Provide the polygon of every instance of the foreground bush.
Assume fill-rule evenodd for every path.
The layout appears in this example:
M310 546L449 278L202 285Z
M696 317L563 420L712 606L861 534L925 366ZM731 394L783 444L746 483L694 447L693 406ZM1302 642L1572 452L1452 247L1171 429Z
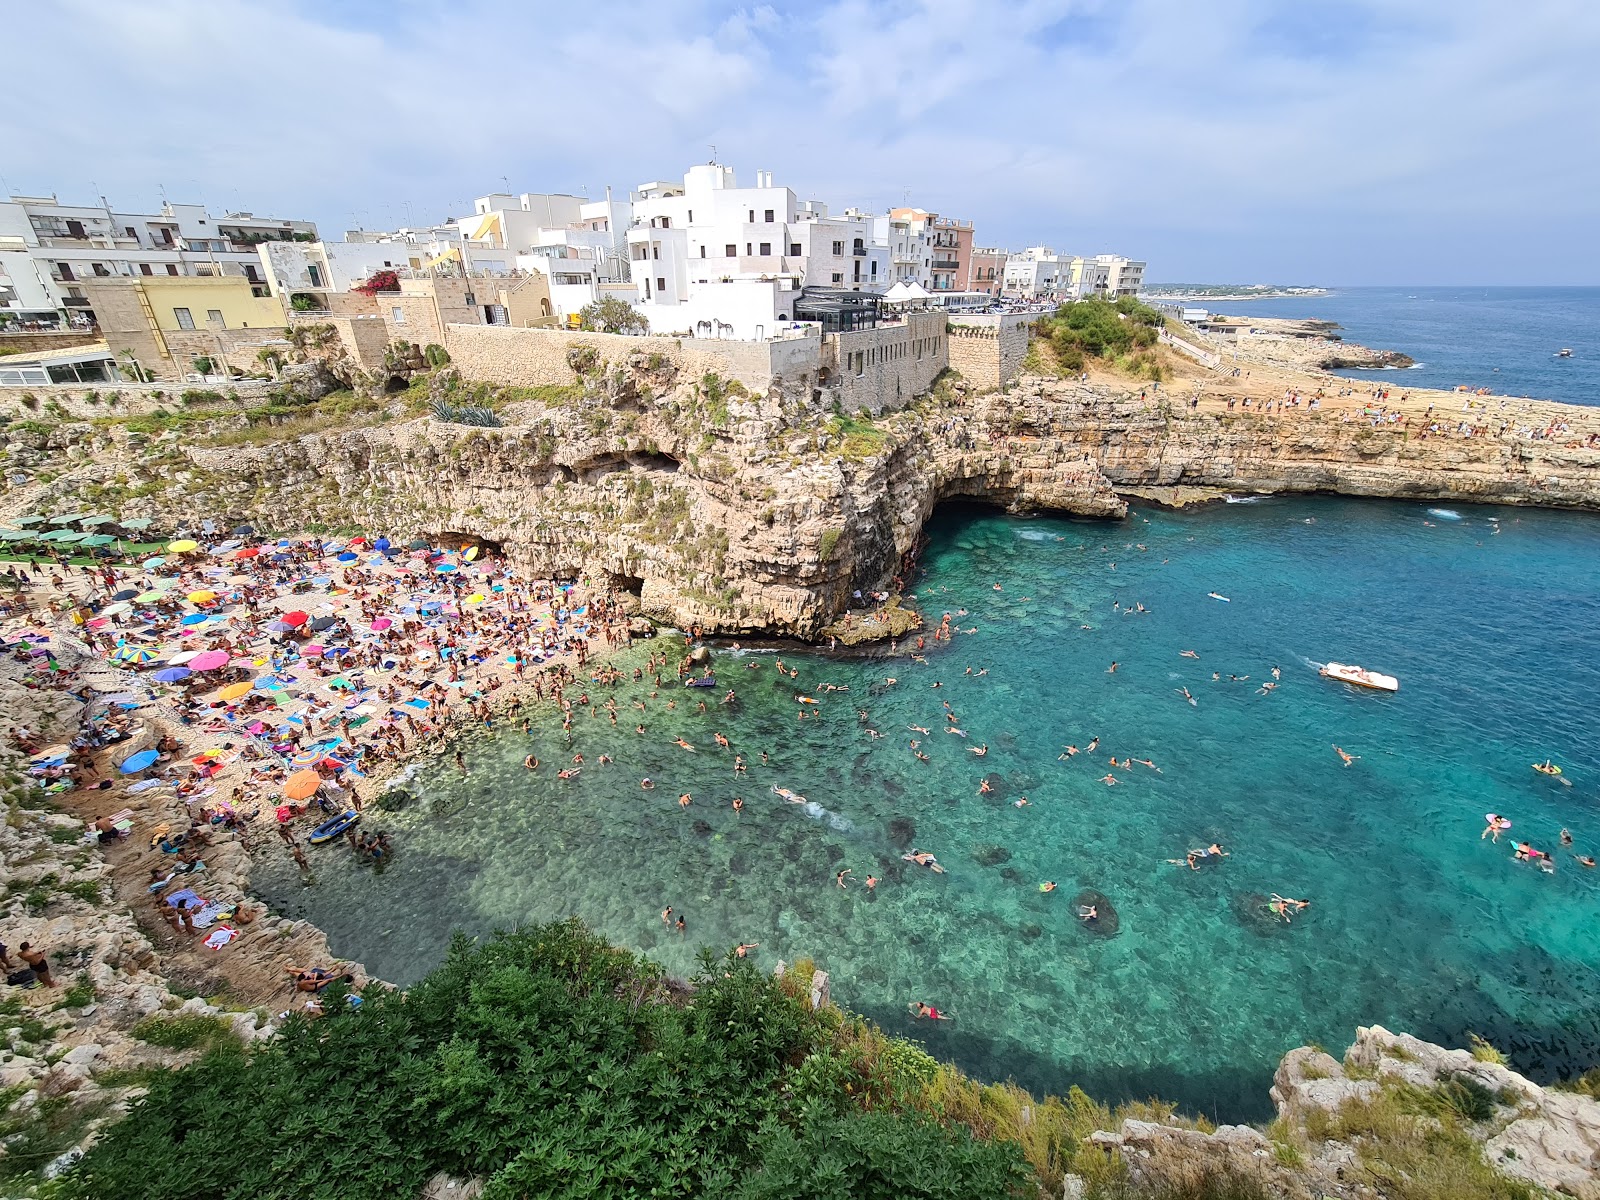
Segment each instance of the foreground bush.
M279 1037L251 1052L223 1046L190 1068L166 1074L61 1182L65 1200L372 1200L415 1197L436 1170L487 1179L484 1200L544 1197L735 1196L760 1197L1018 1196L1027 1172L1015 1146L975 1141L964 1126L896 1110L864 1113L816 1095L828 1075L801 1066L839 1031L837 1014L811 1012L805 1001L743 959L704 952L691 992L675 989L656 965L603 942L575 921L501 935L481 946L458 937L443 965L404 994L369 991L358 1009L330 987L325 1019L288 1021ZM813 1115L802 1118L791 1084L803 1080Z

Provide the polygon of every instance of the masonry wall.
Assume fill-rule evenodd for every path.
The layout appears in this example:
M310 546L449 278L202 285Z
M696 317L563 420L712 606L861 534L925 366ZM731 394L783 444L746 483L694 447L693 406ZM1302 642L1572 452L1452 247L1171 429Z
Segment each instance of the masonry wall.
M1037 314L971 314L950 317L949 366L980 390L997 390L1020 373L1027 353L1033 327L1038 318Z
M104 340L100 334L92 331L76 331L57 333L38 332L28 333L0 333L0 350L13 350L28 354L35 354L53 350L64 349L93 344Z
M945 315L941 313L909 313L903 321L870 329L823 336L822 355L826 381L847 413L865 410L874 415L903 408L912 399L929 391L936 377L948 364L948 344Z
M817 370L821 361L821 343L816 337L769 342L751 342L626 335L479 325L449 325L444 344L464 378L511 385L531 386L572 384L578 380L567 360L569 350L577 346L591 347L604 362L620 361L637 352L662 355L693 376L712 371L724 378L737 380L753 392L766 392L775 377L795 378Z
M91 385L60 384L0 387L0 415L19 421L89 420L99 417L123 417L147 414L163 407L170 411L182 408L181 393L189 389L219 392L221 401L206 400L204 408L235 407L242 409L262 404L273 385L265 381L237 380L230 384L196 384L179 386L164 382L149 384L123 383Z

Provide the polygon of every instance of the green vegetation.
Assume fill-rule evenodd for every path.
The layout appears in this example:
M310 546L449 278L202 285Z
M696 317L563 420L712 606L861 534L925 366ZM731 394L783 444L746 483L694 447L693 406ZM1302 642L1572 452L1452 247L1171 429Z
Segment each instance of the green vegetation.
M182 1013L173 1015L154 1013L135 1024L130 1031L133 1037L148 1044L172 1050L210 1049L233 1044L232 1024L224 1018L202 1014Z
M452 403L444 400L433 400L430 405L430 412L434 419L443 422L472 426L494 428L503 426L503 422L493 409L485 406Z
M822 562L830 561L843 532L842 528L829 528L823 532L819 545L819 555Z
M836 408L834 415L825 423L829 435L840 440L842 454L847 459L855 461L874 456L889 448L889 435L874 424L871 416L864 412L852 417Z
M323 995L329 1016L313 1023L292 1018L280 1037L251 1051L226 1043L193 1066L150 1079L150 1091L60 1182L62 1200L370 1198L417 1195L434 1170L487 1178L483 1200L529 1197L731 1196L767 1200L783 1197L1033 1197L1020 1150L908 1103L937 1067L912 1047L900 1063L884 1038L871 1048L835 1010L811 1011L804 976L777 981L746 960L703 952L691 994L673 988L656 965L608 945L574 921L499 936L481 946L459 937L442 966L404 994L372 989L353 1010L336 984ZM806 1069L824 1049L844 1071L870 1070L873 1086L851 1092L837 1070Z
M1061 370L1081 371L1091 357L1111 364L1128 373L1153 380L1165 378L1165 369L1152 352L1165 321L1161 313L1131 297L1121 297L1114 302L1097 297L1062 305L1054 315L1039 321L1039 336L1047 341Z
M436 343L429 343L423 350L423 357L430 368L437 369L449 364L451 360L447 350L443 346Z
M13 1184L27 1185L37 1178L37 1173L50 1162L80 1142L88 1133L90 1124L104 1115L111 1103L102 1099L83 1104L64 1094L41 1094L34 1105L13 1107L25 1088L0 1090L0 1142L5 1152L0 1157L0 1191L7 1195L17 1195L21 1191L12 1189Z
M629 334L642 334L648 331L648 323L638 311L624 301L608 295L579 309L579 328L583 330Z

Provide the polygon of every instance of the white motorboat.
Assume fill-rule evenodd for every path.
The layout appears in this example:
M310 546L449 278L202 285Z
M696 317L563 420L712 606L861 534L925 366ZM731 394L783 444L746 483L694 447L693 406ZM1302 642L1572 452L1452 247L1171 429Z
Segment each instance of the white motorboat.
M1556 357L1565 358L1569 358L1573 357L1573 351L1569 348L1562 348L1557 352Z
M1320 669L1319 674L1324 677L1357 686L1390 692L1397 692L1400 684L1395 677L1365 669L1360 666L1329 662Z

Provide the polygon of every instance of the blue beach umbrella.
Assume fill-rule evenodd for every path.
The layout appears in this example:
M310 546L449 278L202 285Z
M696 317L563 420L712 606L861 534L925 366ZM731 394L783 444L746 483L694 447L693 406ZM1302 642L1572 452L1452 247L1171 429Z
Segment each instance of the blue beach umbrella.
M138 752L125 759L119 766L119 770L124 774L133 774L148 768L156 762L159 756L156 749L147 749Z
M148 569L153 569L165 565L167 559L162 556L155 556L144 560L142 566Z
M357 561L358 557L355 553L346 552L338 555L336 561L342 563L347 563Z
M196 625L203 623L209 619L208 614L197 613L193 613L184 616L180 623L184 626L189 626Z
M391 547L392 543L387 537L379 537L373 544L373 548L381 553L388 551Z
M435 569L436 573L443 574L454 572L457 570L457 566L448 563L439 565Z
M151 678L162 683L172 683L179 682L190 676L192 672L189 668L179 666L164 668L154 673Z

